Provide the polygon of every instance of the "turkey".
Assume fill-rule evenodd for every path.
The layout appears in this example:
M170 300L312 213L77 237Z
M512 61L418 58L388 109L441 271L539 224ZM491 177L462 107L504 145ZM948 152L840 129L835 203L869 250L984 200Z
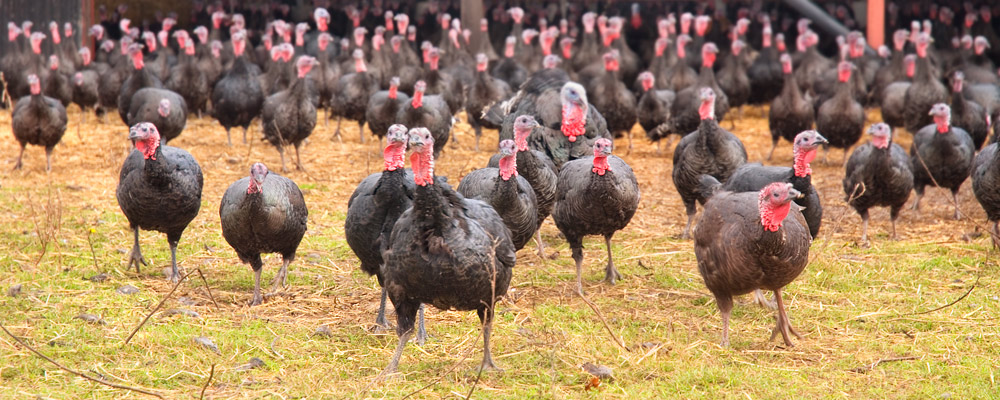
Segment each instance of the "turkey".
M636 212L640 198L640 193L636 178L630 166L622 159L611 154L613 144L607 137L595 140L592 157L582 158L568 162L560 169L555 204L552 215L557 227L569 243L576 266L576 289L582 295L583 238L587 235L600 235L604 236L608 258L604 280L614 285L621 276L614 265L611 250L611 240L614 233L625 228Z
M916 132L935 121L926 113L936 104L946 102L949 96L943 84L933 75L927 49L930 43L930 35L923 33L918 36L916 43L916 49L918 57L916 64L916 75L912 83L905 93L904 104L905 127L911 133ZM922 191L918 183L918 200ZM914 169L914 173L920 173Z
M878 123L871 126L868 131L872 138L870 142L856 148L845 165L846 173L843 182L845 201L859 213L863 222L861 242L868 243L867 231L869 219L868 211L871 207L880 206L890 207L890 218L892 226L891 238L896 240L896 221L902 208L908 199L913 188L913 173L908 155L902 147L892 142L892 128L886 123Z
M127 115L127 121L133 126L141 122L151 122L156 126L163 144L167 143L180 135L186 125L187 105L183 97L175 92L166 89L144 88L136 92L132 97L130 109Z
M883 121L892 127L902 127L906 125L905 109L906 105L905 100L906 93L912 84L911 80L915 73L916 55L911 54L904 57L903 62L905 80L896 81L889 84L882 90L882 99L880 103Z
M41 94L41 86L38 76L34 74L29 74L26 80L29 87L30 95L20 98L12 110L11 119L11 126L15 139L20 143L20 151L14 170L21 168L23 155L27 144L39 145L45 147L46 157L46 172L51 171L51 157L54 147L61 141L67 126L67 116L65 107L57 100Z
M244 54L246 44L245 33L237 32L232 39L233 52L235 57L231 67L216 84L212 92L211 98L213 115L225 129L227 134L227 144L231 146L230 128L238 126L243 127L243 142L246 143L247 130L252 120L261 114L264 101L264 94L256 77L260 70L248 60Z
M529 71L514 58L517 41L513 35L506 38L504 56L498 60L491 71L491 75L496 78L507 83L512 88L520 88L523 83L529 78Z
M931 185L950 189L955 206L955 219L959 219L957 194L961 185L969 176L974 160L975 150L973 140L965 130L951 125L951 110L945 103L938 103L932 107L929 114L933 116L934 124L927 125L915 133L910 150L910 160L914 178L914 188L917 196L912 208L919 211L920 200L923 196L925 187Z
M538 249L539 258L545 258L544 243L541 238L540 228L545 219L550 215L554 204L559 171L550 158L540 151L529 148L528 139L535 128L539 126L536 120L531 115L520 115L515 120L512 128L514 132L514 142L517 147L516 160L518 175L524 178L530 185L534 193L537 202L536 213L536 226ZM488 163L488 167L499 168L501 155L494 155Z
M716 98L714 106L714 120L721 122L729 108L728 101L726 96L716 82L714 73L712 69L718 50L714 43L708 42L703 46L702 55L703 64L697 82L693 85L678 91L671 109L672 123L672 132L684 136L696 130L701 123L700 109L702 103L701 94L703 88L713 88Z
M731 47L731 52L723 61L723 65L718 74L718 84L729 100L729 104L733 107L739 108L741 119L742 117L742 106L747 103L750 96L750 82L747 74L747 70L750 64L750 60L746 52L743 51L746 46L743 41L737 39L732 42ZM730 121L734 123L734 119Z
M317 111L310 97L307 85L306 76L311 68L317 64L314 58L309 56L300 56L296 62L298 77L291 87L267 97L264 102L262 116L265 139L277 148L282 162L282 171L287 172L284 156L284 146L293 145L296 152L296 167L304 171L299 154L301 144L312 132L315 127Z
M816 131L806 130L797 135L793 141L793 151L794 163L792 167L764 166L758 163L744 164L735 170L723 186L714 177L707 175L701 176L702 196L706 198L710 197L719 189L731 192L758 192L766 186L774 182L789 182L803 196L795 201L802 209L802 213L807 223L810 235L815 239L818 235L822 220L823 210L818 191L812 184L812 171L810 163L815 158L818 148L827 143L826 139Z
M406 104L410 102L410 98L407 94L398 92L400 81L399 77L392 77L390 80L389 89L376 92L369 98L365 119L368 123L370 128L375 135L379 137L379 142L384 137L394 123L399 110L403 109Z
M696 71L688 65L686 54L686 45L691 41L691 37L684 33L676 38L676 49L677 59L675 63L667 69L666 75L668 78L666 84L666 88L676 92L695 85L698 79L698 75Z
M198 65L193 40L188 39L184 41L183 53L179 56L177 65L170 69L169 77L164 83L166 88L180 95L185 101L188 110L200 117L203 112L207 110L206 105L211 93L211 88L209 84L209 79L205 71Z
M773 101L784 89L783 82L788 80L783 74L782 62L778 53L772 43L772 30L768 19L762 34L762 49L746 71L750 82L750 94L748 101L752 104L766 104Z
M636 114L639 123L645 131L648 139L657 143L657 150L660 151L660 140L669 135L670 108L676 97L675 91L669 90L655 90L655 77L653 73L646 71L639 74L638 78L641 82L643 92L637 104Z
M591 87L590 94L594 100L593 104L597 111L606 119L608 130L616 137L629 136L629 148L631 148L631 130L636 122L636 98L620 79L616 77L619 71L620 56L617 51L613 50L603 55L604 67L603 73L595 79Z
M1000 192L997 185L1000 184L1000 154L998 150L999 144L994 141L981 150L975 159L971 176L974 195L986 213L988 220L992 223L991 230L991 237L994 248L1000 247L1000 229L998 229L998 221L1000 221Z
M593 143L600 137L611 139L604 117L589 103L586 91L579 83L566 81L566 73L557 69L541 70L531 78L512 99L490 108L487 117L494 122L503 121L499 139L511 139L513 135L513 127L518 115L528 115L533 116L540 126L532 131L529 141L529 146L546 154L558 168L566 162L592 154Z
M60 66L60 58L56 55L51 55L49 58L50 71L44 83L44 95L57 100L65 107L72 103L72 85L64 74L59 70Z
M82 70L77 72L73 75L72 90L72 97L73 103L77 104L81 110L81 117L85 122L85 117L88 109L92 109L98 105L98 83L99 77L96 71L90 70Z
M509 231L498 214L487 204L479 200L465 199L443 182L435 180L433 168L433 137L427 128L415 128L410 131L411 160L415 186L413 206L400 216L391 233L388 248L383 254L385 263L382 269L388 294L396 310L399 344L389 364L379 376L384 377L397 371L400 357L413 332L414 320L421 303L431 304L440 309L476 310L483 324L484 353L481 365L483 369L497 369L489 351L495 302L506 294L516 259Z
M166 233L171 252L171 268L167 278L176 283L180 278L177 263L176 251L179 240L186 227L197 215L200 208L203 183L201 168L192 156L185 150L160 144L160 134L152 123L144 122L131 127L129 137L134 143L136 151L132 151L123 163L116 192L117 201L134 233L134 244L128 259L129 270L134 265L138 274L140 263L148 265L139 247L139 228Z
M420 79L414 86L414 94L410 102L404 105L397 113L396 122L405 126L414 128L419 127L427 128L434 137L434 155L436 159L450 138L450 132L454 122L451 111L443 98L438 95L424 95L427 85L424 81Z
M760 289L774 291L778 309L777 324L771 334L771 341L780 333L786 346L794 346L788 335L801 336L792 328L783 304L782 289L799 275L808 263L811 237L798 205L793 205L793 200L801 195L790 183L774 182L758 192L720 192L706 202L704 213L694 233L694 245L699 270L707 287L714 296L722 316L722 346L729 346L729 320L733 304L732 297Z
M384 152L385 167L383 172L371 174L361 182L349 198L344 230L347 243L361 262L361 270L370 275L375 275L382 289L379 309L376 319L376 330L388 329L389 325L385 317L385 307L387 296L384 279L381 269L383 262L382 252L390 246L389 237L399 216L412 205L414 187L412 170L404 168L407 145L409 138L406 126L396 124L389 127L386 134L387 142ZM420 332L424 332L422 317L420 323Z
M475 150L479 151L479 143L483 127L490 129L499 129L500 125L491 123L483 117L484 112L494 104L510 98L513 94L510 86L505 82L489 75L487 71L489 60L485 53L478 53L476 57L476 72L474 82L466 88L466 108L468 121L475 131Z
M302 194L299 188L292 180L279 175L270 173L265 165L257 162L250 169L250 176L242 178L230 185L223 195L219 210L223 237L236 252L241 262L250 264L254 274L254 291L251 306L261 304L263 299L260 290L262 264L260 253L280 253L283 261L281 268L275 277L272 291L287 283L287 266L294 260L296 251L306 230L308 211Z
M439 63L441 55L439 49L435 48L431 48L427 54L428 67L424 72L422 79L426 84L426 90L428 94L440 96L443 100L452 114L456 114L461 110L464 105L464 95L461 81L456 77L439 69ZM412 128L415 125L405 125Z
M784 81L780 94L772 100L769 112L768 120L772 141L772 147L766 159L770 160L781 137L791 142L798 133L812 128L815 119L813 105L810 99L799 88L793 69L791 57L786 53L780 56L781 67L784 74Z
M829 142L828 151L830 146L844 149L843 162L846 162L847 152L860 138L864 130L865 113L861 104L856 101L852 94L852 89L850 83L850 76L855 67L849 62L843 61L838 64L838 81L835 93L833 97L825 101L818 107L816 115L816 129L826 135ZM826 162L826 154L823 161Z
M133 95L141 89L146 87L159 88L163 88L163 85L159 78L145 68L142 53L142 45L134 43L128 46L128 53L131 58L132 64L135 70L124 80L121 86L117 103L120 116L123 122L128 123L128 112L131 108L131 99Z
M975 146L974 149L980 149L987 138L989 134L989 117L987 112L983 106L972 100L964 98L963 89L965 76L962 71L955 71L953 75L952 84L951 109L954 116L954 125L965 130L971 137Z
M516 163L518 148L513 140L507 139L499 143L499 168L489 167L475 170L463 177L457 191L466 198L481 200L489 204L500 215L511 234L511 238L515 251L523 248L526 243L531 240L538 228L537 215L537 200L534 192L528 181L519 175Z
M364 52L360 49L355 49L352 54L355 67L355 72L342 75L339 79L331 103L333 113L337 116L337 126L334 137L340 137L340 126L342 117L358 121L359 131L361 143L364 143L364 127L368 102L370 98L378 89L378 79L373 73L369 72L365 63Z
M682 139L674 150L672 176L673 182L685 206L688 221L680 238L688 239L696 212L696 201L704 204L705 198L699 193L701 175L710 175L719 181L725 183L733 172L747 161L747 153L742 143L736 136L720 127L714 118L715 91L709 87L702 87L700 91L700 102L699 111L701 122L696 130Z

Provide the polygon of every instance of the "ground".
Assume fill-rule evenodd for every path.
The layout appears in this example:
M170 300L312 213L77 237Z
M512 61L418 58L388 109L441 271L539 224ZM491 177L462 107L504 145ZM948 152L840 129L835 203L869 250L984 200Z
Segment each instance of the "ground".
M150 265L137 274L123 265L133 237L114 197L120 166L130 148L126 128L113 110L102 124L91 113L82 125L77 107L70 106L70 126L54 155L52 173L45 174L43 149L28 147L22 170L11 172L19 147L10 134L10 111L0 110L0 286L5 291L21 284L20 293L0 293L0 322L14 334L63 365L115 383L149 389L170 398L199 398L214 364L215 372L203 393L207 398L399 398L408 394L420 398L526 398L988 398L998 393L994 375L1000 373L998 266L985 231L986 219L966 182L959 195L963 220L951 220L953 208L946 190L929 188L921 214L905 209L899 224L900 241L888 240L888 210L872 211L871 247L859 246L860 217L843 202L841 151L832 150L830 166L815 161L813 181L822 195L826 215L805 272L784 290L791 322L804 336L789 349L779 340L768 341L775 318L744 295L733 311L730 348L719 347L721 318L697 271L692 242L676 239L685 222L683 207L670 179L672 144L660 153L636 126L631 151L625 139L617 140L615 153L633 165L643 196L632 224L614 237L614 257L624 277L615 287L602 283L605 254L601 237L586 240L584 288L628 349L618 346L595 313L574 291L574 271L569 249L550 219L542 228L543 238L558 254L554 260L538 258L533 241L519 253L509 297L499 304L493 339L494 358L506 372L475 374L481 354L480 328L475 313L428 310L428 344L407 346L400 365L401 377L386 383L372 383L398 343L396 335L371 332L380 293L375 279L362 273L342 234L348 198L359 180L382 167L381 151L369 132L361 145L355 123L344 123L343 143L333 139L333 126L320 123L301 153L306 170L287 173L303 190L309 209L308 231L290 268L289 287L250 309L252 274L222 238L217 210L223 191L259 160L279 172L279 156L253 126L251 145L242 144L236 130L232 147L226 146L224 130L211 118L192 119L174 145L191 151L206 175L202 209L180 241L178 256L184 272L202 271L185 281L127 345L123 341L173 288L161 271L170 261L164 234L143 231L139 238ZM134 398L136 394L87 381L57 368L0 334L0 398ZM489 151L473 152L473 130L463 122L454 129L459 143L448 143L435 171L456 184L464 174L487 163ZM732 131L745 142L751 161L761 161L771 146L766 121L759 109L749 108ZM588 362L611 368L614 375L594 388L581 366ZM771 165L791 165L791 144L782 140ZM273 255L265 258L265 293L281 259ZM496 148L496 131L485 131L482 149ZM193 339L204 336L218 346L215 353ZM902 131L896 141L908 149L910 135ZM118 294L125 284L138 288L138 294ZM255 356L265 364L250 370L246 365ZM78 318L82 314L96 315L99 323ZM88 279L104 272L107 280Z

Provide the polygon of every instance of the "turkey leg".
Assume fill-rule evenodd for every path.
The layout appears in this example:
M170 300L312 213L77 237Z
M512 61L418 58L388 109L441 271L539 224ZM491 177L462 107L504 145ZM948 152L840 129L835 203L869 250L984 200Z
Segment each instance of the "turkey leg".
M296 165L297 169L304 171L306 171L306 169L302 166L300 156L300 149L301 143L298 143L294 145L296 156Z
M399 335L399 344L394 352L389 364L375 379L375 381L385 381L388 376L394 374L398 371L398 364L405 346L414 333L411 329Z
M900 210L902 206L895 206L891 207L890 212L890 218L892 230L891 237L892 240L898 240L898 237L896 233L896 221L898 218Z
M726 347L730 346L729 335L729 323L733 302L731 297L727 295L721 296L716 295L716 301L722 317L722 335L721 346Z
M47 173L51 171L51 159L53 148L48 146L45 150L46 154L46 171ZM957 207L956 210L956 219L958 219L957 216Z
M474 150L479 153L479 146L480 138L482 134L482 130L481 126L476 125L474 129L475 131L475 139Z
M20 169L22 166L22 160L23 154L25 150L26 144L21 143L21 146L18 158L13 169L16 170Z
M575 261L576 271L577 291L581 296L583 295L582 282L582 264L583 258L582 251L582 247L578 246L572 246L572 257Z
M358 121L359 129L360 140L361 144L365 144L365 137L364 126L365 122L363 121Z
M867 230L868 232L869 216L867 210L861 214L863 223L862 228L862 233L861 242L864 243L868 243Z
M388 376L397 372L400 358L405 346L414 334L414 319L422 305L409 302L404 299L398 302L394 301L394 306L396 306L397 326L397 333L399 337L399 343L388 365L375 379L377 381L384 381Z
M226 127L225 130L226 130L227 138L227 146L232 146L231 139L230 131L231 129L230 127Z
M243 144L247 144L248 131L249 125L243 128Z
M137 226L133 228L134 232L134 245L132 250L129 255L127 269L131 269L133 263L138 274L139 272L139 264L145 265L149 266L147 262L142 255L139 243L139 229Z
M255 268L253 268L255 283L253 297L249 305L252 306L260 305L262 302L262 297L260 287L262 268L258 260L257 265L252 266ZM258 257L259 260L259 254Z
M690 233L693 223L696 212L696 206L692 200L692 204L685 204L686 212L688 218L687 223L681 236L679 239L686 240L690 238Z
M606 269L606 274L605 281L613 285L615 284L617 280L622 278L622 277L614 265L613 260L611 248L611 235L605 237L607 253L608 255L608 261Z
M283 287L287 287L287 268L291 260L283 258L283 263L277 274L276 274L272 284L272 292L276 292Z
M994 248L1000 248L1000 245L998 245L998 237L1000 237L1000 222L996 221L993 221L993 225L991 233L991 238L993 245Z
M790 347L794 346L789 337L789 333L801 340L801 335L792 328L786 313L781 294L781 289L774 290L776 300L778 307L778 312L777 325L772 332L771 338L768 340L772 340L780 333L786 346Z
M390 327L389 323L386 319L385 315L385 311L387 299L387 292L383 285L381 292L381 297L379 309L376 317L374 331L377 333L381 333L389 329Z
M337 124L335 130L335 134L333 138L331 140L334 138L338 139L338 141L342 142L342 138L340 133L341 123L342 117L338 116L337 119Z
M958 200L957 195L958 191L953 189L952 193L955 210L954 213L954 219L956 220L960 220L961 218L960 212L958 206Z
M542 259L546 258L545 253L545 245L542 239L541 234L540 228L539 228L536 233L536 240L538 248L538 257Z
M760 289L756 289L753 293L754 298L757 303L761 306L773 310L777 310L777 304L773 301L769 300Z
M418 322L417 320L418 327L416 341L419 346L423 346L425 343L428 336L425 328L424 319L425 305L421 303L418 312Z
M774 152L778 144L778 139L776 138L772 140L772 148L771 148L767 157L767 161L771 161Z
M282 172L287 174L288 170L286 166L283 148L280 144L277 147L281 160L282 168Z
M170 248L171 254L171 274L167 277L171 282L176 283L180 280L180 276L177 265L176 252L178 241L169 241Z
M492 358L490 347L490 341L493 319L493 313L492 308L479 308L478 314L483 325L484 351L483 359L481 365L481 369L487 371L492 371L503 372L501 368L497 367Z

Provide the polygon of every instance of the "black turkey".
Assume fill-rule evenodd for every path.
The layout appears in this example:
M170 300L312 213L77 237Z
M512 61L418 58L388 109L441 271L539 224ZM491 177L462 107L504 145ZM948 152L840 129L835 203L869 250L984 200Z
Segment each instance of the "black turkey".
M871 207L880 206L890 207L890 218L892 226L891 238L896 239L896 221L902 208L908 199L913 188L913 173L908 155L902 147L892 142L892 128L886 123L878 123L871 126L867 132L873 137L870 142L856 148L850 157L845 167L846 171L843 186L846 201L860 214L863 223L861 242L868 243L867 232L869 217L868 211Z
M311 68L317 64L315 58L308 56L300 56L296 62L298 77L290 88L268 96L265 100L263 107L262 117L265 139L277 148L282 162L282 172L287 171L284 158L284 146L293 145L296 152L296 167L304 171L299 154L301 144L312 132L315 127L317 111L310 97L307 85L306 76Z
M15 139L20 143L20 151L14 169L20 169L22 165L22 158L27 144L39 145L45 147L46 157L46 172L51 171L51 157L54 147L61 141L67 126L67 116L65 108L58 100L41 94L41 86L38 76L34 74L29 74L26 81L29 87L30 95L20 98L13 109L11 119L11 126Z
M244 54L246 44L245 33L237 32L232 39L233 52L235 57L231 67L215 85L211 95L212 109L213 115L225 129L227 134L227 143L231 146L230 128L238 126L243 127L243 142L246 143L247 130L252 120L261 114L264 101L264 93L256 77L260 69L250 62Z
M250 169L250 175L239 180L230 185L223 195L219 210L223 237L233 248L242 262L250 264L253 270L255 283L253 297L249 305L259 305L263 300L260 290L261 271L263 265L260 253L281 253L283 263L274 280L273 291L287 282L287 266L294 260L296 251L305 233L308 211L302 194L299 188L292 180L279 175L270 173L265 165L257 162Z
M186 126L187 110L187 104L183 97L177 93L167 89L151 88L143 88L133 94L130 104L130 109L127 115L127 121L133 126L141 122L150 122L154 124L161 136L161 141L165 144L179 136Z
M153 123L143 122L131 128L129 137L134 143L136 150L131 152L122 165L116 196L120 207L127 218L134 233L134 245L129 257L129 268L134 265L138 273L140 263L148 265L141 253L138 237L139 228L166 233L171 251L171 269L167 277L176 283L180 278L176 258L177 245L186 227L197 215L200 208L203 183L203 177L200 166L188 152L179 148L161 145L159 133Z
M498 214L487 204L479 200L465 199L443 182L435 180L433 169L433 137L427 128L415 128L410 131L411 160L415 186L413 206L401 215L391 232L389 248L382 254L385 262L382 270L388 294L396 310L399 344L389 364L379 377L384 377L397 371L400 357L413 332L414 320L422 302L441 309L476 310L483 324L484 350L482 369L497 369L489 351L495 302L506 295L516 258L509 231Z
M511 233L511 238L515 251L523 248L526 243L531 240L538 227L537 218L537 200L529 181L518 175L517 160L518 148L514 141L509 139L499 142L499 168L489 167L475 170L463 177L457 190L466 198L481 200L491 205L501 217Z
M640 193L636 178L630 166L622 159L611 154L613 144L606 137L596 140L593 149L593 157L582 158L568 162L560 169L555 204L552 215L557 227L564 235L571 248L576 267L577 282L576 289L582 294L583 237L587 235L602 235L605 241L608 258L605 274L605 280L613 285L621 276L614 265L611 250L611 240L614 233L625 228L636 212L640 198Z
M910 149L911 165L914 177L914 189L917 196L913 206L913 210L918 210L926 185L933 185L951 190L955 208L954 219L959 219L959 215L957 194L961 185L969 176L974 161L975 151L973 140L965 130L951 125L951 110L945 103L938 103L932 107L929 114L933 116L934 124L928 125L916 132Z

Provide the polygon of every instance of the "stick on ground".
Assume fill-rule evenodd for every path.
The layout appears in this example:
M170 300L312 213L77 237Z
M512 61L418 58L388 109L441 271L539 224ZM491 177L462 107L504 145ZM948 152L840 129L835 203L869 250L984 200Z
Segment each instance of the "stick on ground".
M108 381L90 376L81 372L76 371L64 366L30 346L10 332L6 327L0 324L0 328L8 335L12 338L19 344L50 363L65 371L103 385L119 389L127 390L152 396L162 399L164 399L164 396L156 392L151 391L139 388L116 384Z

